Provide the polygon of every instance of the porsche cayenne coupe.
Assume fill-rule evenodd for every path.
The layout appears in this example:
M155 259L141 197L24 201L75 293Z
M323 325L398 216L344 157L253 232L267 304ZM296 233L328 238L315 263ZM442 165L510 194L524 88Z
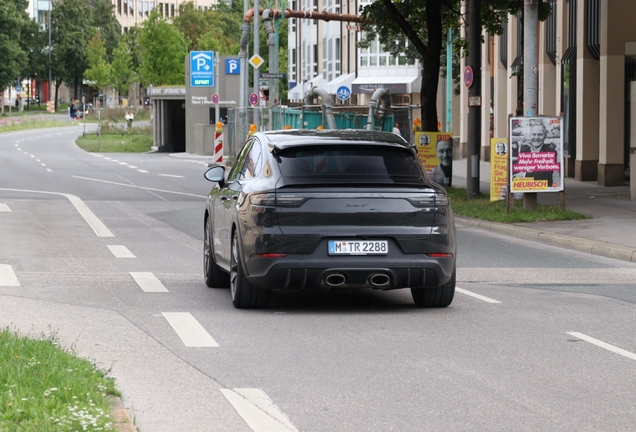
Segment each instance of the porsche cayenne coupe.
M232 302L236 308L267 307L272 290L351 289L370 289L387 290L409 288L416 307L446 307L451 303L455 292L456 250L455 227L449 199L443 187L429 180L413 147L397 134L364 130L285 130L254 133L244 144L231 168L214 164L204 175L214 185L206 201L204 255L205 280L208 287L230 287Z

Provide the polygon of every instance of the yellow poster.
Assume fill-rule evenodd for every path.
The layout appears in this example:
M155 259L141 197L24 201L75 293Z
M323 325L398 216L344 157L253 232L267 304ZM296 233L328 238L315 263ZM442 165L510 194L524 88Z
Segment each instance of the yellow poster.
M415 138L417 145L418 155L429 178L433 181L444 186L451 186L452 180L453 141L452 140L453 134L444 132L415 132Z
M490 148L491 153L490 160L490 202L495 201L504 200L506 197L507 189L508 171L509 149L507 139L501 138L492 138Z

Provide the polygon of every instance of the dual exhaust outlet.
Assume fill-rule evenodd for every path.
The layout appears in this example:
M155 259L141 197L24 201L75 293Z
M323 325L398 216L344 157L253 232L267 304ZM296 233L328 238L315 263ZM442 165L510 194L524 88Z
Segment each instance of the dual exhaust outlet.
M391 279L387 274L383 273L374 273L368 278L368 282L374 287L379 288L385 287L390 284ZM325 282L328 286L333 287L337 287L341 286L346 283L346 278L344 274L340 273L331 273L325 278Z

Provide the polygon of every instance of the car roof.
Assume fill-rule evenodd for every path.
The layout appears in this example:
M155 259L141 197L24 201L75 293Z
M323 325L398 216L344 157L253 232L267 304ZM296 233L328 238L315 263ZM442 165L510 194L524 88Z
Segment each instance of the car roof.
M257 133L257 137L267 144L273 153L292 147L324 145L377 145L409 149L409 144L399 135L389 132L353 129L333 130L291 129L293 130L284 130L270 131Z

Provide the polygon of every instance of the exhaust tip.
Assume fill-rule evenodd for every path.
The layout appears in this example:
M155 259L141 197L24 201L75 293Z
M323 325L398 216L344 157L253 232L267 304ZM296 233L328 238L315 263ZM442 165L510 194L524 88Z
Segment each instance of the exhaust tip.
M389 285L391 278L387 275L382 273L378 273L371 276L369 280L372 286L377 287L384 287L388 285Z
M328 286L335 287L343 285L345 283L346 279L344 275L340 273L334 273L329 275L325 278L325 282Z

